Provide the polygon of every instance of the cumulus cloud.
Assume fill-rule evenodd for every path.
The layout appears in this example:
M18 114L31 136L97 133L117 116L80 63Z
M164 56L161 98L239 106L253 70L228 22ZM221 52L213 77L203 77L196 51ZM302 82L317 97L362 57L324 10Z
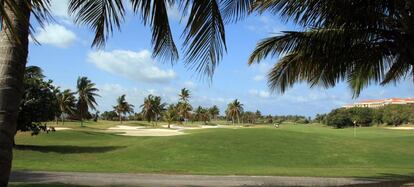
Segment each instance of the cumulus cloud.
M45 44L55 46L60 48L64 48L68 47L73 44L76 40L77 39L75 33L74 33L68 29L61 25L57 24L51 24L47 25L38 32L35 36L36 40L40 42L41 44Z
M111 51L102 51L90 52L88 55L88 61L92 63L98 67L98 68L113 74L130 79L131 80L150 83L164 83L176 78L176 73L171 69L166 70L162 69L156 65L156 62L152 59L151 54L148 50L144 50L137 52L126 50L115 50Z
M259 90L251 90L250 89L249 94L252 96L266 99L271 97L271 93L269 91Z

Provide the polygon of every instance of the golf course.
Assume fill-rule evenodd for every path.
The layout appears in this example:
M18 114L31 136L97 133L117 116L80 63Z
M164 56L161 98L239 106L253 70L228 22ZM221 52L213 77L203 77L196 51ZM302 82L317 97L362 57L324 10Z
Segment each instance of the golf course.
M115 173L139 173L227 175L305 176L318 177L354 177L400 179L408 178L414 174L414 130L393 130L381 127L370 127L356 128L356 135L353 128L339 129L324 126L320 124L306 124L282 123L278 129L269 124L250 126L234 126L217 120L216 124L223 124L215 128L196 128L202 125L195 123L181 124L192 128L180 130L183 134L172 136L124 136L119 132L108 131L107 129L117 126L120 122L100 121L98 122L85 122L82 128L78 122L68 122L63 125L48 125L66 129L34 136L29 133L21 132L17 133L13 164L13 171L49 171ZM147 129L162 129L167 130L161 122L157 127L150 126L147 122L127 121L122 125Z

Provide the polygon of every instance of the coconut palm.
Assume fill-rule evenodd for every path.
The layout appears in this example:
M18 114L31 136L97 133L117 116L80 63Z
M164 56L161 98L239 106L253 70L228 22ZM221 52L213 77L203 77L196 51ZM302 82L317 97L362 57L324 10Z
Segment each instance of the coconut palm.
M243 104L241 104L237 99L230 103L229 102L226 113L232 120L233 125L235 121L235 117L240 125L240 117L243 112Z
M74 114L76 110L76 100L75 93L70 90L71 89L67 89L62 92L60 92L56 95L59 108L61 114L60 115L62 123L63 125L64 123L64 116L65 114L68 115Z
M154 96L150 94L144 99L144 103L140 106L142 108L142 112L144 119L145 119L149 122L155 121L156 124L157 122L159 117L163 112L165 109L166 103L162 103L161 99L162 98L158 96Z
M190 91L188 89L184 88L182 88L179 95L179 99L181 102L188 103L189 101L190 95Z
M207 120L208 122L210 118L208 110L199 106L195 111L195 120L199 121L203 121L205 125L207 122Z
M210 115L212 119L216 119L220 112L219 108L215 105L213 107L209 108L209 111L208 109L209 115Z
M167 11L169 6L179 6L182 17L188 17L183 33L184 38L183 47L184 61L189 69L211 76L226 50L226 45L224 25L224 20L239 15L240 3L232 0L214 0L198 1L182 0L178 1L164 0L132 0L128 1L116 0L70 0L68 9L77 24L86 26L92 29L95 35L92 45L96 47L103 47L114 29L120 29L125 15L125 3L130 3L133 12L139 15L143 23L151 28L152 34L153 56L165 61L175 62L179 58L177 49L169 23ZM52 19L50 12L50 0L0 0L0 18L1 22L0 39L0 78L4 80L0 86L0 104L0 113L9 115L0 115L0 145L5 154L0 154L0 186L7 186L10 172L12 153L12 144L15 132L18 107L22 94L24 68L27 62L29 37L33 27L30 21L37 20L42 26ZM31 15L35 19L30 19Z
M122 115L124 115L129 114L134 112L133 109L134 106L133 105L128 103L125 98L125 94L117 98L117 105L113 107L116 113L118 114L120 123L122 124Z
M172 122L173 124L173 122L178 120L178 111L176 105L172 104L170 104L167 108L163 114L163 117L166 122L167 122L168 126L169 129Z
M78 100L77 104L78 110L80 117L81 122L81 126L83 126L83 120L85 117L89 112L89 108L93 110L96 110L97 103L95 97L99 97L99 96L96 92L100 91L95 87L95 84L90 81L87 77L79 77L77 81L77 88Z
M346 81L353 92L354 98L358 96L363 88L374 83L386 85L409 77L413 78L414 72L414 3L410 1L397 1L393 0L373 1L359 0L337 1L312 0L308 1L282 0L260 2L255 8L260 11L268 11L274 14L282 15L286 20L295 22L303 27L303 31L289 31L282 34L269 37L258 43L249 60L249 64L262 61L269 56L280 56L278 61L268 74L268 81L271 89L283 92L288 88L299 82L306 82L311 86L333 87L339 82Z
M140 106L142 110L141 112L143 116L143 118L149 122L153 121L155 117L153 116L155 116L153 104L153 98L154 96L150 94L144 99L144 103Z

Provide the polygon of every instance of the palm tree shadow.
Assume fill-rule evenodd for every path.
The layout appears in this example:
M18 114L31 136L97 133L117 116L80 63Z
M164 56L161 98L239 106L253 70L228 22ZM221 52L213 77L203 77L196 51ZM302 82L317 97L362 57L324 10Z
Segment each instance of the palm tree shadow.
M50 145L46 146L40 145L16 145L15 148L17 150L27 150L40 152L44 153L48 153L52 152L55 153L68 154L89 153L103 153L113 151L124 148L126 148L126 146L104 146L100 147L86 146L81 146L61 145Z

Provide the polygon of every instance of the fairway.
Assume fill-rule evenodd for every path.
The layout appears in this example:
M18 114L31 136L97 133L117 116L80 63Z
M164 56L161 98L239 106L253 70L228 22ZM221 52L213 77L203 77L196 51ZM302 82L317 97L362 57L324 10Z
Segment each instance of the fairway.
M264 175L297 176L364 177L408 178L414 174L414 130L391 130L377 127L363 128L358 128L356 138L352 129L334 129L316 124L306 125L284 124L279 128L273 128L265 125L258 127L204 129L196 130L187 130L185 135L162 137L128 137L105 132L101 130L119 124L115 122L103 122L97 123L89 122L85 128L78 127L79 124L66 124L73 129L48 134L44 133L37 136L32 136L28 133L17 133L16 138L16 145L13 163L13 170L104 172L147 173L172 173L226 175ZM129 122L128 125L145 125L145 122Z

